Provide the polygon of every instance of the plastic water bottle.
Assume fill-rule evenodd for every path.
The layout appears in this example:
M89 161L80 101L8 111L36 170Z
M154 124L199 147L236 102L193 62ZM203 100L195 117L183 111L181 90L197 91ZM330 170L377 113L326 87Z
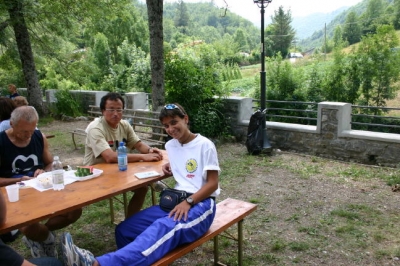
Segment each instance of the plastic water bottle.
M64 171L63 166L58 156L54 156L52 166L52 176L53 190L60 190L64 189Z
M127 150L124 144L124 142L120 142L120 144L117 151L118 157L118 166L120 171L126 171L127 169L128 160L127 159Z

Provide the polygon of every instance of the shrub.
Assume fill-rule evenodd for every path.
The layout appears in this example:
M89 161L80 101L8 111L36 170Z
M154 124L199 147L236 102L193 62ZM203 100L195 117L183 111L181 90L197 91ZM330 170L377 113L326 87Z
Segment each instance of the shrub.
M208 55L212 52L210 47L190 47L175 51L167 55L165 66L165 78L166 102L177 103L181 104L186 110L192 122L192 130L210 138L218 137L227 132L226 123L219 111L221 106L219 103L218 98L226 94L222 83L220 70L222 65L217 62L215 58Z
M55 104L55 108L50 108L51 111L54 115L59 116L65 115L75 117L81 115L81 107L76 99L73 98L73 97L67 89L61 89L61 90L56 91L55 96L57 100Z

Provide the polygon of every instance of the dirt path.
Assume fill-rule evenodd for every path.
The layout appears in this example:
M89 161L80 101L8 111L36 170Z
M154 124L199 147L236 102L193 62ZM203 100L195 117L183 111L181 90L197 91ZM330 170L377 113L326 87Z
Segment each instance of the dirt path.
M75 139L79 148L80 149L75 149L73 144L72 137L70 131L77 128L85 129L90 122L91 121L76 121L68 122L58 121L54 121L44 126L41 126L40 129L44 134L54 134L56 137L48 139L49 143L50 150L53 155L58 155L63 164L66 165L77 166L82 164L84 153L84 137L76 135Z

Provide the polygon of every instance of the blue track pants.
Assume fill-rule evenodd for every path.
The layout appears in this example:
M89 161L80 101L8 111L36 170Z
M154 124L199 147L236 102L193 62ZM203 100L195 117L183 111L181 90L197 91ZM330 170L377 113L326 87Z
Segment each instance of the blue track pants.
M99 263L104 266L111 265L127 265L131 266L138 265L150 265L178 246L183 244L192 242L196 240L206 233L213 221L215 216L216 206L213 199L208 198L197 204L192 207L189 212L187 221L174 221L172 216L170 219L167 212L161 210L159 206L153 206L141 211L119 224L116 228L115 234L118 250L96 258Z

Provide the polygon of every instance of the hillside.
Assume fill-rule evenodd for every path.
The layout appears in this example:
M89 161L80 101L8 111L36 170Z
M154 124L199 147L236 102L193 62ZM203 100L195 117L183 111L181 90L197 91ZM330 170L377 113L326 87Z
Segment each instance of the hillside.
M345 10L350 7L342 7L330 13L314 13L307 16L299 17L294 17L293 20L292 25L296 32L296 39L300 40L305 39L311 36L316 31L320 29L324 26L324 23L330 23L338 15Z
M333 36L335 28L339 25L343 25L345 22L348 14L353 11L359 16L365 12L369 0L364 0L356 5L347 9L345 9L337 14L331 21L326 23L326 38L330 40ZM298 44L301 46L303 51L311 49L316 47L320 47L323 45L325 38L325 22L320 21L319 25L319 29L316 30L310 37L300 40ZM385 0L389 6L392 0Z

